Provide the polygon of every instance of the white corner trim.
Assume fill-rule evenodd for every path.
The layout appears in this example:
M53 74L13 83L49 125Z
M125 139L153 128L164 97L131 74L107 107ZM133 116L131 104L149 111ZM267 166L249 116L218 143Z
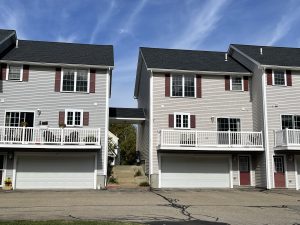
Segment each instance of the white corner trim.
M149 113L149 133L150 131L149 140L149 177L151 180L151 174L153 174L153 161L152 157L153 147L153 73L151 70L150 75L150 85L149 92L150 90L149 97Z
M103 167L104 174L106 177L107 173L107 169L108 153L108 139L109 121L109 95L110 77L110 68L107 73L106 86L106 100L105 117L105 138L104 143L105 141L104 151L103 156L104 154Z
M272 188L271 183L271 178L270 176L272 175L271 170L272 172L272 168L270 164L270 154L269 149L268 124L267 104L266 89L266 77L265 68L261 68L263 69L262 83L263 103L263 114L264 126L264 130L263 135L264 133L264 138L265 144L264 142L265 147L265 151L266 169L267 185L267 189L271 189Z

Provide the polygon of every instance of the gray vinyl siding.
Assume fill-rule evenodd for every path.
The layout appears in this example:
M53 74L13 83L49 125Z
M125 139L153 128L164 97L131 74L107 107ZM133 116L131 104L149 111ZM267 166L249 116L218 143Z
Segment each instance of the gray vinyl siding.
M99 151L98 160L98 171L99 175L103 174L103 164L105 141L105 130L107 129L106 120L106 107L107 109L106 99L110 96L106 96L108 74L106 70L96 70L96 93L92 93L88 94L84 93L62 93L54 91L55 71L55 67L44 67L30 66L28 82L23 82L3 81L3 93L0 94L0 99L4 99L4 102L0 102L0 126L3 126L5 122L5 111L9 111L13 110L20 111L32 111L36 112L37 108L41 110L41 114L39 117L35 112L35 126L38 126L39 121L48 121L49 127L58 127L59 111L63 111L66 109L78 109L89 113L89 127L94 128L101 128L101 143L103 150Z
M271 174L272 184L274 181L274 164L273 160L274 152L274 130L281 130L281 114L295 114L300 115L300 106L298 98L300 94L300 71L292 71L292 77L293 85L284 87L280 86L275 86L267 85L266 89L267 99L268 118L269 136L270 156ZM294 160L287 159L286 162L287 171L286 172L287 180L287 184L286 184L288 188L296 188L296 184L295 167ZM289 154L294 154L291 150ZM275 107L276 104L279 107Z
M150 99L150 75L146 68L146 67L143 61L142 64L141 72L140 77L141 75L139 87L138 102L138 108L143 108L145 112L146 119L143 123L138 125L138 131L137 135L138 143L138 149L136 150L140 151L141 155L141 160L145 160L145 173L149 175L149 121L149 111L150 105L149 107L150 102L149 97Z
M231 49L231 54L236 60L242 64L251 71L252 71L253 75L251 81L251 88L252 111L253 131L264 131L263 105L262 78L263 71L254 63L245 57L235 50ZM266 187L266 167L265 154L257 153L254 158L255 162L253 165L255 172L255 178L256 186L262 187Z
M213 131L217 130L217 118L222 117L241 118L241 131L253 131L252 110L252 104L250 101L250 91L244 92L225 91L225 83L224 76L212 75L202 75L202 98L179 98L165 97L165 79L164 74L155 73L153 77L153 147L152 151L153 163L153 173L158 173L158 160L157 147L159 143L159 131L162 129L170 129L168 126L168 115L176 112L189 113L192 115L196 115L196 129L202 130ZM214 122L210 121L213 115L215 118Z

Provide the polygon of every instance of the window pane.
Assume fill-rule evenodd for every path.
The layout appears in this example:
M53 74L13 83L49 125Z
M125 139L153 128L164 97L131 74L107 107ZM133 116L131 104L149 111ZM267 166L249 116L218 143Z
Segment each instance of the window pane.
M81 124L81 112L75 112L75 125L80 126Z
M217 122L218 131L228 131L229 129L229 119L227 118L219 118L218 117Z
M300 116L296 115L294 117L294 129L300 129Z
M185 96L190 97L194 97L195 95L195 91L194 76L185 76Z
M183 89L182 85L183 87L182 78L184 78L180 75L175 75L177 76L172 76L172 96L183 96Z
M8 80L20 80L21 74L20 76L21 72L21 67L19 66L9 66L9 69Z
M63 91L74 91L74 88L75 74L74 70L64 70L63 79Z
M20 123L19 119L20 113L18 112L7 112L6 115L6 126L17 127L19 127Z
M284 71L276 71L275 69L274 74L274 84L277 85L285 85L285 76Z
M181 115L176 115L176 128L181 128Z
M81 92L87 92L88 82L88 72L85 70L79 70L78 69L77 74L76 91Z
M242 90L242 78L240 77L231 77L232 81L232 90Z
M188 122L189 118L188 120L189 116L187 115L183 115L183 128L188 128Z
M231 118L230 121L230 131L239 132L240 130L240 119L236 118Z
M73 125L73 112L67 112L67 125Z
M287 129L285 128L289 129L293 129L293 116L291 115L282 115L282 129Z
M284 172L283 158L281 157L274 157L274 163L275 171L278 172Z

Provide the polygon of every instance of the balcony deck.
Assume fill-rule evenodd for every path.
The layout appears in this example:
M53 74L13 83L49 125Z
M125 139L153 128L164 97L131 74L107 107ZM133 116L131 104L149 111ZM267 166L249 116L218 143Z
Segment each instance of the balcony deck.
M53 128L31 127L8 127L4 126L0 128L0 147L13 148L53 148L74 149L93 148L97 149L101 148L100 133L100 128Z
M284 130L279 130L275 131L275 150L300 150L300 129L282 129Z
M160 143L158 147L161 150L185 150L222 151L264 151L263 145L262 132L246 132L214 131L188 130L160 130Z

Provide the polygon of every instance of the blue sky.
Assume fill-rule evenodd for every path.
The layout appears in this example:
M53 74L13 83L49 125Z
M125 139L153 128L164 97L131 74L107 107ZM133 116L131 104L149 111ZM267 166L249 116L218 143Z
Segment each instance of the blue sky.
M105 44L114 44L115 68L113 72L113 83L112 96L110 102L110 106L129 107L135 107L136 103L133 97L138 50L139 46L155 47L226 51L230 43L288 46L300 47L300 1L296 0L175 0L79 0L21 0L17 1L0 0L0 28L16 29L19 39Z

